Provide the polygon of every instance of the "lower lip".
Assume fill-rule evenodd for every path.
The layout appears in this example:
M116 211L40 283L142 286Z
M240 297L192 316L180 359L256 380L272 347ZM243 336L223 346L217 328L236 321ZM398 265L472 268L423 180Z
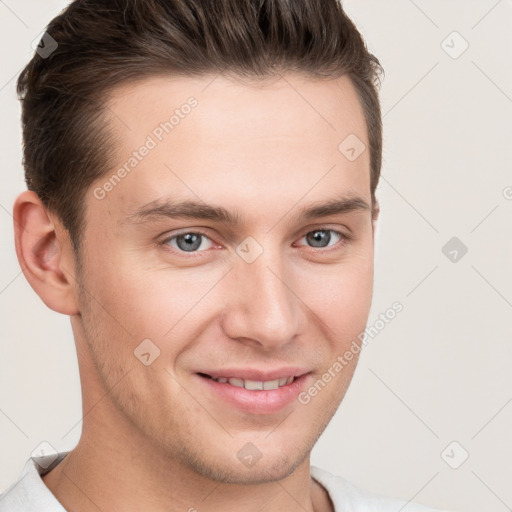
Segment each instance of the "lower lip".
M297 400L298 396L304 388L307 380L311 374L308 373L296 378L291 384L285 385L274 390L248 390L242 387L233 386L227 383L221 383L209 378L195 374L216 396L245 412L253 414L271 414L279 411Z

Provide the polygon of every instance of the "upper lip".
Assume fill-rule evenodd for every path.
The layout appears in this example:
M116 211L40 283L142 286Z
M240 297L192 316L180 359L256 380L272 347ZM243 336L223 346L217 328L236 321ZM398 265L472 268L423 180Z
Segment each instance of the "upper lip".
M262 381L270 381L285 377L298 377L309 372L306 369L297 367L283 367L271 371L246 368L225 368L217 370L205 370L196 373L202 373L214 378L224 377L227 378L237 378L245 380Z

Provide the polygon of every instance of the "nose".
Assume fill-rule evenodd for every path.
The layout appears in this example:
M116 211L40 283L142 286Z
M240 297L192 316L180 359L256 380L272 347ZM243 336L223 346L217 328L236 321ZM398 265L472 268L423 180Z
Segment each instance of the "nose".
M235 264L235 268L231 271L224 285L223 295L228 298L225 302L226 306L223 317L223 328L226 335L243 343L257 346L262 349L273 350L293 340L299 333L302 317L301 302L294 292L294 281L292 269L286 263L278 250L265 250L253 263L248 263L240 258Z

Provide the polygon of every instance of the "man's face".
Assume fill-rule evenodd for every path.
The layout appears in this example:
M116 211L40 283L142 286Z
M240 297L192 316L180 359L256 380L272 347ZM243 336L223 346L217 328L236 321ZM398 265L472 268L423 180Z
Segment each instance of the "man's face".
M355 369L357 355L340 370L336 364L365 328L371 302L373 275L373 236L371 210L360 207L363 201L371 205L368 149L354 160L351 149L338 145L353 133L368 147L364 117L354 88L347 78L321 82L295 76L265 84L245 85L220 77L155 78L118 88L108 103L117 144L117 165L86 194L86 227L83 237L82 290L77 289L80 313L71 320L79 348L84 400L92 406L110 389L95 409L102 414L101 430L108 435L130 432L138 447L208 477L241 483L283 478L303 462L341 402ZM248 390L237 387L242 381L215 382L204 375L262 380L301 375L295 382L273 390ZM199 203L204 209L194 216L170 217L163 208L145 216L136 212L185 201ZM316 205L353 198L363 200L356 207L309 217L301 214ZM236 223L205 213L208 205L227 211ZM84 428L93 429L96 413L84 418ZM105 183L124 166L109 186Z

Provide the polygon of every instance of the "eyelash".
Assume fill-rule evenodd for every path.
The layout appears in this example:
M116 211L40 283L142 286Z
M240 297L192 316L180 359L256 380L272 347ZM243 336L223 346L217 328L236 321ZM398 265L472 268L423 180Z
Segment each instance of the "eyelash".
M309 231L300 237L300 240L312 232L323 231L333 233L340 236L340 240L331 246L327 246L324 248L317 248L309 246L305 246L309 249L315 252L330 252L330 250L335 250L344 246L350 242L353 238L353 237L330 228L320 227ZM161 246L169 246L170 241L187 234L196 234L204 237L213 242L208 235L208 234L200 229L193 229L195 230L184 231L166 238L158 244ZM208 252L209 248L201 251L185 251L171 247L170 251L180 254L186 254L186 257L193 257Z

